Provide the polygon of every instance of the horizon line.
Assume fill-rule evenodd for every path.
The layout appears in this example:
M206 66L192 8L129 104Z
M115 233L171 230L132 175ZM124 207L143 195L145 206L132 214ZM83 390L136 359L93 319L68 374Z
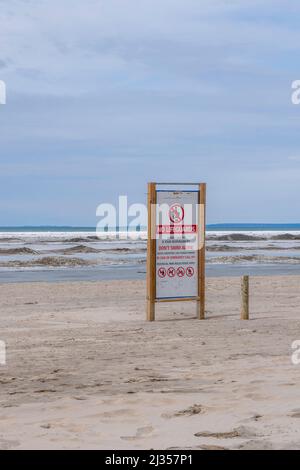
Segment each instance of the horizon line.
M262 225L266 226L283 225L289 225L291 226L296 225L300 225L300 222L223 222L217 223L206 223L206 226L226 226L230 225L235 226L248 225L257 226ZM96 229L98 226L86 225L63 225L47 224L43 224L35 225L28 224L24 225L0 225L0 229L9 228L87 228ZM121 228L123 226L116 226L117 228ZM139 225L139 227L147 227L143 226Z

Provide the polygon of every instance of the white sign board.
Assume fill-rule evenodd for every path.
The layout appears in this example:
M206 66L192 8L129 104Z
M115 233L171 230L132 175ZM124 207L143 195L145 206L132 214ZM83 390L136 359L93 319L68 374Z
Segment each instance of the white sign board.
M198 218L198 191L161 191L157 190L156 213L156 298L160 299L185 298L198 296L198 239L199 235Z

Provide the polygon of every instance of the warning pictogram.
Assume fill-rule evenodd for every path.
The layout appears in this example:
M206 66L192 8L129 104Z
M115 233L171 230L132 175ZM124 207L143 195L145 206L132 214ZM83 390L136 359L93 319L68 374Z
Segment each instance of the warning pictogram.
M171 206L169 210L169 217L172 223L179 223L183 220L184 216L184 211L183 207L179 204L176 203Z
M185 269L182 267L178 267L177 269L177 273L178 277L183 277L185 274Z
M169 277L174 277L175 275L175 269L172 267L168 268L168 269L167 273Z
M166 275L166 269L164 267L160 267L158 270L158 273L159 277L164 278Z
M194 268L190 266L186 268L186 274L188 277L192 277L194 274Z

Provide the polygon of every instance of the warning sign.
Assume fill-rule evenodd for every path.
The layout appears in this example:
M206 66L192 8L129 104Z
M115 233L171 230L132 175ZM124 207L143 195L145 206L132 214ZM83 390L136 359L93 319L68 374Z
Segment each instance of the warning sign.
M169 277L174 277L175 275L175 269L173 267L169 267L167 272Z
M184 216L184 208L179 204L174 204L170 207L169 212L169 217L171 222L175 223L179 223L183 220Z
M194 274L194 268L192 266L188 266L190 267L187 267L186 271L186 275L189 277L192 277Z
M198 238L199 234L198 225L198 191L157 191L156 214L156 299L197 297L198 293Z
M164 278L166 275L166 269L164 267L160 267L158 270L158 275L160 278Z

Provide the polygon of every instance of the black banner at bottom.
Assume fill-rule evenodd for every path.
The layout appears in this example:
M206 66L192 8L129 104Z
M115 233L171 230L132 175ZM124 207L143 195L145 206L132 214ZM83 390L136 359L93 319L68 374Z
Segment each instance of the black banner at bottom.
M251 451L195 450L127 450L102 450L82 451L78 450L74 451L26 451L20 450L18 451L1 451L0 460L1 464L8 463L30 463L34 469L35 465L41 467L41 465L50 467L59 464L68 464L85 465L84 469L113 468L141 469L148 468L157 469L165 467L179 468L191 468L208 463L223 465L262 463L272 464L276 467L292 463L295 457L294 452L278 451Z

